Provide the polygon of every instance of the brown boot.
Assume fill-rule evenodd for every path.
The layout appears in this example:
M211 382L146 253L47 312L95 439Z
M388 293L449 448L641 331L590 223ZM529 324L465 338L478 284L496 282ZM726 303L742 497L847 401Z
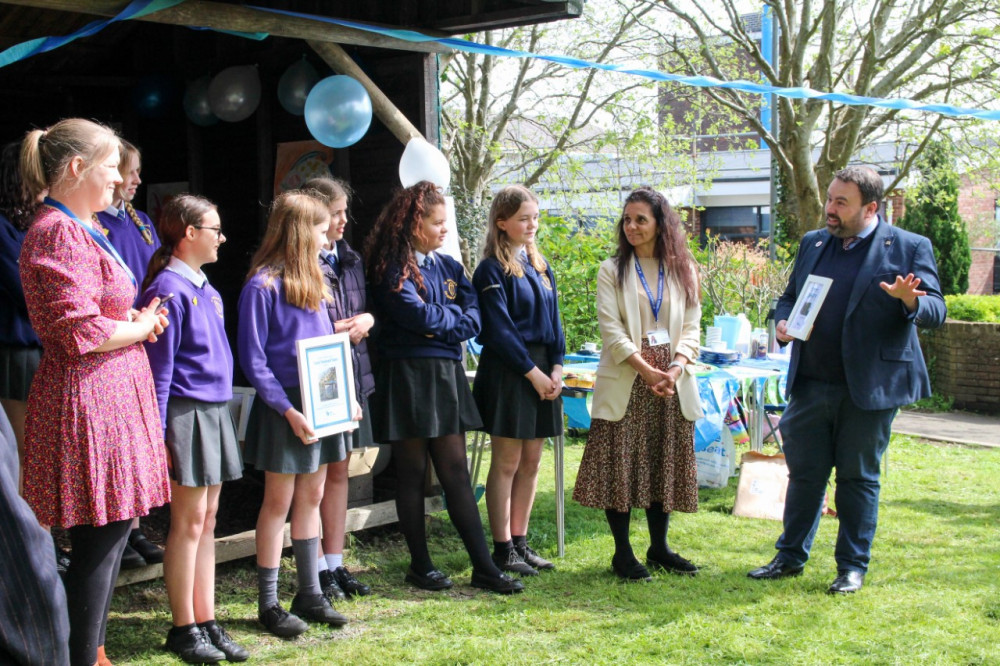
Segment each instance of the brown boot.
M107 657L105 653L105 647L102 645L97 648L97 659L96 666L113 666L109 659Z

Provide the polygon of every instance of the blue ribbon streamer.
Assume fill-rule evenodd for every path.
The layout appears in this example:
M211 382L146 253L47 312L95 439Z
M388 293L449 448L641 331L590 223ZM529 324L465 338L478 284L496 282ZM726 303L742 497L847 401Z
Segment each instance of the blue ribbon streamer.
M589 61L566 56L546 55L481 44L454 37L434 38L415 31L383 28L352 21L271 8L248 5L249 9L328 23L415 43L434 42L459 51L499 57L531 58L579 69L587 68L624 74L656 81L671 82L694 87L728 89L759 95L773 94L790 99L815 99L853 106L869 106L894 110L913 110L939 114L950 117L962 117L1000 121L1000 110L967 108L944 104L927 104L904 98L879 98L832 92L822 92L802 87L780 87L742 80L726 81L707 76L686 76L653 70L629 68L619 65ZM0 53L0 67L52 50L81 37L95 34L111 23L132 19L179 4L186 0L134 0L121 13L110 19L92 22L68 36L40 38L16 45ZM267 33L244 33L219 30L226 33L259 40L266 37Z

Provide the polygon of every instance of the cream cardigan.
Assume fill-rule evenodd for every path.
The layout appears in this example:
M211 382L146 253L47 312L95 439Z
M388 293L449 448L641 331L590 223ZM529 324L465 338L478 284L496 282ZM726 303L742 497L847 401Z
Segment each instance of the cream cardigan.
M634 270L626 271L624 285L620 290L617 284L617 259L611 258L601 263L597 279L597 307L602 346L592 407L592 417L616 422L624 417L634 380L637 373L625 360L640 350L643 336L639 306L638 281ZM683 287L668 274L666 296L670 304L667 328L671 341L672 354L681 353L693 362L699 355L701 303L687 306ZM696 377L685 369L678 378L676 387L682 413L687 420L694 421L703 416Z

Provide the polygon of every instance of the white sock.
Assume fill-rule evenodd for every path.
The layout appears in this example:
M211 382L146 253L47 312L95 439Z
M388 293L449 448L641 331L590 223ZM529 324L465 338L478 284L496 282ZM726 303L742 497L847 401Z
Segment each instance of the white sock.
M319 555L317 559L318 564L317 568L319 573L328 569L328 566L326 558L324 555Z
M334 554L326 553L325 556L326 563L329 570L334 570L342 566L343 566L343 554L341 553Z

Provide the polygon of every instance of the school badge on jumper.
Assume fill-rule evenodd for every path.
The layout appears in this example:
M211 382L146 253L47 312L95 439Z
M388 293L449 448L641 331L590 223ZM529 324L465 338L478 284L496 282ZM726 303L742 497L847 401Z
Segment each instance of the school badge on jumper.
M217 314L221 319L224 316L223 305L221 298L217 296L213 296L211 300L215 308Z
M548 290L552 292L552 286L549 278L547 273L539 273L539 277L543 286Z
M457 295L457 282L452 279L447 279L444 281L445 291L445 296L450 300L454 300Z

